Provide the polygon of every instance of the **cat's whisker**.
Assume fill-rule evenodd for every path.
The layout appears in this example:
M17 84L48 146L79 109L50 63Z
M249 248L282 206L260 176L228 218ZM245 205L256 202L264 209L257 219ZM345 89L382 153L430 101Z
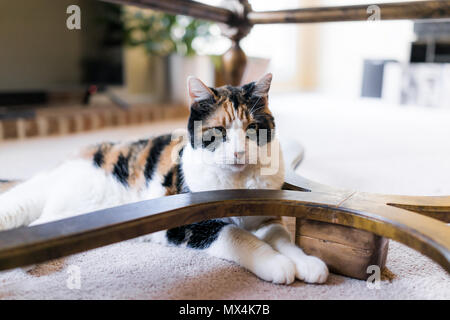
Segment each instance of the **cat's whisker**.
M259 102L261 98L260 96L252 107L249 113L252 114L254 110L254 109L257 105Z

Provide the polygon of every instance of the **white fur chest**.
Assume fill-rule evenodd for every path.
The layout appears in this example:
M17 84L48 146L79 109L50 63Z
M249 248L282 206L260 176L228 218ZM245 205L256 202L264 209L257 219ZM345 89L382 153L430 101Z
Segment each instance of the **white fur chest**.
M245 169L241 172L233 172L226 170L214 165L202 163L190 145L187 145L183 153L182 165L185 182L192 192L196 192L216 190L237 189L280 189L284 181L284 164L280 150L280 165L276 173L272 175L265 175L261 174L261 167L256 165L250 166ZM257 229L263 222L273 218L268 216L253 216L249 217L230 217L222 220L233 223L245 229L250 230Z

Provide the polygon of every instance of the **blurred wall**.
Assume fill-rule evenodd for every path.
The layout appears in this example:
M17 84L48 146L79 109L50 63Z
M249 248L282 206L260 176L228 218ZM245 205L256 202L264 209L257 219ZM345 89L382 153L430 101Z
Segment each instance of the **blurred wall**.
M391 59L408 62L411 44L414 38L413 21L401 20L403 21L374 21L327 23L317 25L318 44L317 56L314 60L317 66L318 79L316 90L329 95L353 98L359 96L361 92L363 65L364 59ZM354 4L374 4L368 0L321 0L320 5L332 6ZM394 2L394 0L383 0L382 2ZM395 0L395 2L401 2L406 0Z
M401 61L408 61L411 43L414 38L413 21L372 21L299 24L256 25L249 35L242 40L242 46L249 56L263 57L271 60L270 71L274 73L273 91L315 91L328 95L351 98L358 97L361 92L363 65L364 59L393 59ZM369 6L373 4L373 0L282 0L275 2L254 0L250 2L255 10L278 10L302 7L332 6L353 5L360 4ZM380 2L403 2L408 0L380 0Z

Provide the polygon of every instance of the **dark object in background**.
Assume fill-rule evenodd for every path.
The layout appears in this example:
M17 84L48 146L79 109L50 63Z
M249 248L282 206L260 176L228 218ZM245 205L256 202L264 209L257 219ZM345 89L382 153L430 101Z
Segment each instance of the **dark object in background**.
M82 67L82 84L102 86L111 85L123 85L123 58L122 47L125 39L124 26L121 18L122 14L122 9L119 5L101 2L96 2L91 8L91 20L87 21L86 31L90 26L95 29L96 34L95 38L96 42L94 48L90 47L84 54L81 65ZM87 33L85 37L91 36Z
M105 94L111 101L113 103L119 107L124 110L130 109L130 105L115 94L107 89L106 87L102 86L90 85L86 90L84 94L82 103L86 106L89 105L91 97L97 93L101 92Z
M83 79L82 83L88 85L92 84L101 85L123 85L123 66L121 61L116 61L119 59L113 59L105 57L99 57L95 58L85 59L82 64L83 75ZM118 53L120 58L122 57L122 53L119 51Z
M423 62L432 63L450 63L450 43L436 43L432 42L428 43L414 42L412 45L410 61L412 63L425 63Z
M417 37L416 41L412 43L410 62L413 63L450 63L450 22L416 22L414 25L414 31Z
M36 113L34 110L30 110L30 105L42 105L47 103L49 99L48 94L43 91L19 91L15 92L0 92L0 120L9 119L23 118L27 119L36 117Z
M364 60L363 78L362 85L361 96L364 97L381 98L382 96L383 81L384 71L385 64L389 62L395 62L395 60Z
M24 110L20 109L9 110L9 109L0 107L0 120L11 119L15 119L19 118L24 119L31 119L36 117L36 113L34 110L22 109Z
M64 106L82 103L86 88L92 85L100 86L123 85L123 57L122 50L124 39L124 29L121 17L121 6L100 1L84 0L39 0L39 5L29 6L29 0L14 0L1 5L3 10L8 13L7 19L1 19L3 34L0 50L0 107L12 111L40 108L52 105ZM65 25L67 5L79 5L82 10L80 30L69 30ZM61 12L57 16L51 12ZM25 25L22 17L27 17Z
M450 40L450 22L444 21L438 21L436 22L414 22L414 31L419 40L422 40L428 37L432 37L437 40Z
M48 94L43 91L26 91L24 92L20 91L15 92L0 92L0 106L18 106L43 104L47 103L48 99Z

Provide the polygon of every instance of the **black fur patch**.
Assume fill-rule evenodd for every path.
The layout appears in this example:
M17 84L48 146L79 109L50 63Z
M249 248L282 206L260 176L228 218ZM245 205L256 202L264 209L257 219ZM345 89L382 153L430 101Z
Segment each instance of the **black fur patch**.
M94 163L97 167L101 167L103 165L104 161L104 155L100 147L96 152L93 157L93 161Z
M113 174L117 179L120 182L124 185L128 185L129 170L128 166L129 158L124 156L123 154L120 154L116 163L114 166L113 170Z
M178 227L167 230L166 235L168 242L170 243L178 246L185 242L186 234L186 227L188 226L181 226L179 227Z
M147 181L150 181L152 177L160 156L165 147L171 142L171 135L164 135L158 137L153 140L153 144L150 151L148 156L147 159L144 171L144 175Z
M162 186L169 188L173 186L173 180L174 172L172 168L164 177L163 181Z
M172 167L163 178L162 186L163 186L167 189L167 193L165 194L176 194L185 193L189 192L189 191L188 187L184 185L183 173L182 172L181 166L182 165L178 164Z
M249 110L253 115L262 113L266 105L265 104L266 101L264 97L256 96L251 96L248 100L248 104Z
M186 243L187 247L195 249L205 249L209 247L217 238L219 234L223 227L229 224L220 220L209 220L200 222L167 230L166 236L169 242L175 245L180 245Z
M194 126L196 121L204 121L216 110L217 106L214 99L215 98L211 98L199 101L194 102L191 106L191 110L188 122L188 130L190 137L191 146L194 148L202 145L201 141L195 141L196 138L194 134Z
M275 131L274 133L275 126L273 117L269 114L264 113L260 113L262 114L254 115L254 118L257 123L258 130L257 133L257 142L258 146L264 145L266 143L270 143L274 136ZM261 134L265 134L266 135L265 139L261 139ZM259 130L264 129L268 131L261 131Z
M209 88L213 93L216 97L218 95L218 91L214 88L210 87Z
M244 92L244 98L247 100L249 100L251 97L254 90L256 84L254 81L243 86L242 88Z
M150 139L141 139L137 141L132 143L132 146L137 146L135 147L143 148L148 144L149 140Z
M240 98L242 92L241 88L237 87L227 86L227 88L229 91L230 92L228 96L229 100L232 102L233 106L236 110L238 109L241 103Z
M177 192L180 193L187 193L191 191L184 181L184 175L181 164L181 161L184 150L184 147L180 149L179 154L180 163L175 166L176 170L176 184Z
M177 174L176 181L176 188L178 193L187 193L191 191L184 181L184 176L181 164L177 164L179 165L176 165L176 176Z
M182 147L179 151L179 158L181 162L181 160L182 156L184 152L184 148L186 147Z

